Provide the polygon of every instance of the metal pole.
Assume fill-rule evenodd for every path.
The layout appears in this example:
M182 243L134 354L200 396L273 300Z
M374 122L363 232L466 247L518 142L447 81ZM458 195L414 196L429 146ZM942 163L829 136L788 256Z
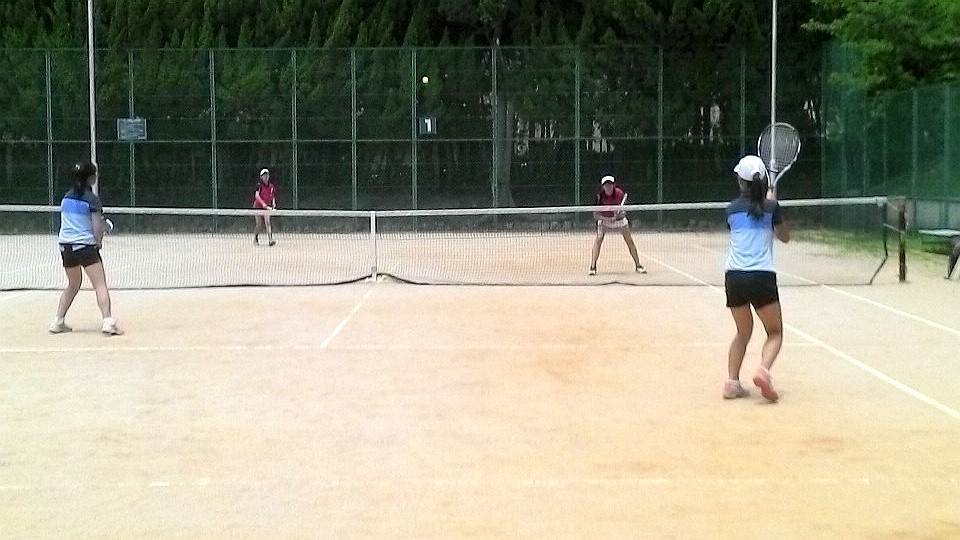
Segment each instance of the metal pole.
M369 256L371 277L374 282L377 280L378 272L377 234L376 217L376 211L370 211L370 252Z
M898 276L900 284L906 282L907 277L906 256L906 229L907 225L906 218L906 199L901 199L898 208L898 222L897 224L899 237L898 248L898 267L899 271Z
M574 205L581 205L581 101L581 59L579 47L575 47L575 52L575 145L574 158L575 162L574 187L575 191L574 196Z
M352 190L352 210L358 210L358 155L357 140L358 136L357 115L357 108L358 104L357 93L357 67L356 48L350 48L351 80L351 168Z
M94 14L93 5L93 0L87 0L87 32L88 72L89 116L90 146L90 161L97 165L96 138L95 68L95 56L94 23L93 18ZM97 181L93 186L93 192L99 194L99 177Z
M135 175L136 177L135 167L136 163L135 158L135 144L131 141L129 144L129 149L128 153L129 159L129 185L130 191L129 196L130 206L136 206L136 186ZM135 117L134 104L134 69L133 65L134 59L134 55L132 49L128 53L128 77L129 81L128 88L128 115L131 119Z
M882 121L883 129L882 155L883 163L883 192L886 192L888 185L889 170L888 155L888 116L889 104L884 104Z
M777 35L778 25L777 0L772 0L772 14L771 25L772 29L771 38L771 90L770 101L771 105L770 112L770 124L776 124L776 100L777 78ZM775 148L775 133L771 133L771 148Z
M770 122L771 126L770 143L771 146L770 169L777 169L776 156L776 130L774 126L776 122L777 115L776 102L777 78L777 31L778 25L777 0L772 0L772 11L771 24L772 28L771 41L771 69ZM771 183L775 185L776 179L776 173L770 171L771 179Z
M951 130L950 128L952 116L951 97L951 85L945 82L944 107L944 142L943 149L944 153L943 188L942 196L945 198L949 196L949 186L951 179L951 150L950 146L951 136ZM949 227L949 210L946 211L948 215L944 217L945 224ZM949 209L949 205L945 202L944 207Z
M663 124L664 114L664 57L663 48L661 45L658 49L658 94L657 117L657 195L656 202L661 204L664 200L663 179L664 173L664 128Z
M492 113L492 162L491 187L492 207L498 207L498 194L499 188L498 184L499 170L499 149L498 128L500 120L499 118L498 87L498 62L497 49L496 44L491 47L491 63L492 85L491 99Z
M297 60L296 49L291 50L292 76L291 113L292 135L292 183L293 192L292 209L299 209L298 161L298 126L297 97Z
M410 91L411 89L411 187L412 209L417 209L417 170L418 166L417 149L417 94L416 75L417 71L416 54L415 47L411 52Z
M217 176L217 128L216 121L217 115L216 111L215 76L215 59L214 50L209 50L208 55L209 83L210 117L211 141L211 177L212 199L212 208L217 208L218 195Z
M46 115L47 157L48 195L48 203L52 205L56 204L55 197L54 168L53 159L53 145L52 141L53 137L52 122L52 76L50 51L45 51Z
M870 174L869 167L869 147L868 142L869 130L866 122L861 122L861 186L859 195L863 196L867 195L868 191L869 178Z
M911 89L912 103L912 162L911 185L911 190L910 197L916 197L916 184L919 171L919 98L917 88Z

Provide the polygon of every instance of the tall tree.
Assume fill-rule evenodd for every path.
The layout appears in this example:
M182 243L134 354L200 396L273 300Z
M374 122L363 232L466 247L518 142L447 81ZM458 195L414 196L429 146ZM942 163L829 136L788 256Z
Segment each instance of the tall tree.
M853 0L812 0L817 8L814 18L806 27L840 39L854 47L862 57L854 74L856 82L872 93L888 90L908 88L917 84L948 81L960 78L960 5L956 0L876 0L869 2Z

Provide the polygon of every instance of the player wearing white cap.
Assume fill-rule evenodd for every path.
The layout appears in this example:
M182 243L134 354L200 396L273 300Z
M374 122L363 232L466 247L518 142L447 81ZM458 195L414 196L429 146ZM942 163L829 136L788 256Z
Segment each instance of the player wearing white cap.
M626 244L635 264L636 273L646 274L646 270L640 263L636 245L633 240L626 214L622 209L615 210L595 212L594 217L597 221L597 232L593 247L589 275L597 275L596 267L602 243L607 230L615 230L620 232ZM596 196L594 202L594 206L624 206L628 194L620 187L616 185L616 181L613 176L607 175L601 178L600 183L601 187Z
M774 402L780 397L772 384L770 370L779 353L782 343L782 317L779 299L776 273L773 266L773 238L785 243L790 239L789 229L782 219L780 208L768 186L768 173L763 161L755 155L747 155L741 159L735 168L740 189L740 196L729 203L726 210L727 222L731 234L725 274L726 305L730 310L736 326L737 332L730 345L728 353L728 378L724 384L723 397L728 400L749 395L739 382L739 374L754 324L751 305L764 327L767 337L762 348L760 364L752 380L767 400Z
M275 195L275 186L271 180L270 171L264 167L259 174L259 180L255 189L253 205L254 208L263 210L265 211L255 216L254 244L259 244L259 234L264 228L268 234L268 246L274 246L276 243L273 237L270 219L270 212L274 210L276 206Z

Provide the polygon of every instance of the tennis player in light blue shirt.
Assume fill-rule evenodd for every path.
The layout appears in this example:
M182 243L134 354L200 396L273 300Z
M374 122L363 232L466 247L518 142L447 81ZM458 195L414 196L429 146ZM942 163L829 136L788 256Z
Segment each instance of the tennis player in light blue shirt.
M767 335L762 351L761 363L752 380L767 400L775 403L780 397L772 384L770 370L782 347L782 319L776 275L773 263L773 239L788 242L790 238L789 229L782 219L779 205L768 188L768 173L763 161L754 154L742 158L734 169L740 188L740 196L729 203L726 211L727 223L730 230L730 243L725 268L726 305L730 310L738 330L730 345L728 355L728 378L724 385L723 396L727 400L750 395L740 384L739 373L753 329L754 322L751 307L763 325Z
M81 287L84 271L93 286L102 316L101 332L107 335L118 335L123 333L112 314L111 301L100 253L105 227L101 201L92 188L97 180L98 171L96 165L90 162L83 162L75 165L72 172L75 185L65 195L61 203L61 224L58 236L59 249L68 282L60 298L55 319L48 328L50 333L59 334L73 330L65 321L66 315Z

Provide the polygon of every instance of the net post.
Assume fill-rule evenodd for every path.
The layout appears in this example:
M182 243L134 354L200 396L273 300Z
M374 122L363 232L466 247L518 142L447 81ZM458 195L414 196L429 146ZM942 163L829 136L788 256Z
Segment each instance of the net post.
M372 281L376 282L378 275L377 246L376 215L376 211L370 211L370 248L369 259L371 279Z
M906 198L899 197L893 200L893 207L897 214L898 250L898 279L900 283L905 283L907 274L906 251L906 230L907 226L906 215Z
M889 248L888 244L889 234L888 228L892 228L888 223L889 215L889 205L886 199L878 202L879 215L881 226L881 240L883 251L883 258L871 277L867 284L871 286L889 259Z

